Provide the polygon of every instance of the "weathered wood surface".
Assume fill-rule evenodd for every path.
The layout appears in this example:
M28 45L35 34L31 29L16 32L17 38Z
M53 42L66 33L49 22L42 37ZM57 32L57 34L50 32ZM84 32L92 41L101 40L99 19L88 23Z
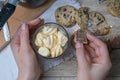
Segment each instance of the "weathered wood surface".
M77 80L76 76L77 74L77 63L76 58L74 58L70 60L65 62L64 63L60 65L55 67L49 71L43 74L45 75L42 76L42 80ZM113 66L109 74L108 75L106 80L120 80L120 49L116 49L118 50L113 50L111 54L110 53L111 59Z

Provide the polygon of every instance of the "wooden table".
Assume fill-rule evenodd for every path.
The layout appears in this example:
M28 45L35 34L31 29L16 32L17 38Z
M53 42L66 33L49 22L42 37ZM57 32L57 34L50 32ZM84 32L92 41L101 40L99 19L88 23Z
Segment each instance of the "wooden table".
M76 58L74 58L70 60L65 62L62 64L56 67L55 67L46 73L45 72L42 78L42 80L77 80L77 76L76 78L77 72L77 63ZM113 50L110 55L111 57L112 62L113 66L110 72L107 77L108 78L104 80L120 80L120 49L116 49L118 50Z
M65 63L62 64L52 69L43 75L42 80L76 80L77 78L76 79L77 71L77 65L76 58L74 58L70 60L65 62ZM118 50L113 50L110 55L111 57L111 58L113 65L112 69L109 74L106 80L120 80L120 49L116 49ZM81 1L82 5L82 6L86 6L90 8L90 10L98 11L102 13L103 15L109 17L110 15L111 20L112 20L112 16L106 11L106 7L102 6L96 4L96 0L83 0ZM119 24L120 20L119 21L110 21L110 24L117 25L120 25L120 24Z

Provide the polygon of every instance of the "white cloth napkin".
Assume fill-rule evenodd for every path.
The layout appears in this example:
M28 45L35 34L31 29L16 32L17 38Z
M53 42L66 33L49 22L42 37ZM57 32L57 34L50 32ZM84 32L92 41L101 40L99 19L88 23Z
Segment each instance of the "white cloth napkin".
M58 58L52 59L45 59L39 56L39 61L40 59L41 68L44 70L42 71L46 71L55 66L58 65L63 62L67 60L68 60L74 56L75 51L73 47L72 48L71 43L68 47L68 48L64 54L64 55ZM57 8L61 6L67 5L71 5L75 7L77 9L81 8L80 7L80 5L78 1L76 0L56 0L54 4L46 11L39 17L42 18L45 20L45 23L50 22L57 22L55 20L54 13ZM78 25L73 26L75 27L70 28L66 28L66 29L68 32L70 39L71 37L71 36L75 30L79 28Z

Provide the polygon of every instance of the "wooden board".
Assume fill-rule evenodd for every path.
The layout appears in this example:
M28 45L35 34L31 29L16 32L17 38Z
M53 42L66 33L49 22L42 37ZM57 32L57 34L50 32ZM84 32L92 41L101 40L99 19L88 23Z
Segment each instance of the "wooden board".
M76 58L74 58L70 60L65 62L62 64L58 66L57 66L45 73L44 74L42 77L42 80L78 80L76 79L77 77L77 62ZM111 60L113 65L112 68L107 77L108 78L104 80L120 80L120 70L119 69L120 65L120 61L119 63L120 59L120 55L119 52L120 54L120 49L116 49L118 50L113 50L110 55L111 56Z
M22 23L33 19L38 17L39 16L47 9L53 4L55 0L47 0L47 2L43 5L37 8L32 9L23 7L23 6L18 5L15 12L14 13L10 18L8 21L10 31L11 37L12 39L12 37L15 33L17 29L18 29L21 24ZM3 31L1 31L0 34L0 50L1 50L10 42L6 42L4 38Z
M77 61L75 57L74 58L68 61L67 61L60 65L55 67L47 72L45 73L43 73L42 80L77 80ZM119 70L120 66L120 61L119 63L120 59L120 55L119 52L120 54L120 49L116 49L118 50L113 50L110 55L111 57L111 61L113 65L112 66L111 70L105 80L120 80L120 68Z

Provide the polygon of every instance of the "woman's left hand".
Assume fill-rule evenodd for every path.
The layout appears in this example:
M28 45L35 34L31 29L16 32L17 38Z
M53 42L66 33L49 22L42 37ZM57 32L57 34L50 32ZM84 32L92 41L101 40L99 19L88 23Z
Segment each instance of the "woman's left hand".
M39 63L38 61L35 53L31 47L29 37L30 33L29 35L29 30L31 31L32 29L37 27L44 23L44 20L40 19L36 19L27 23L24 23L17 31L15 35L10 44L13 52L14 57L16 61L18 68L19 72L18 70L18 80L38 80L38 79L40 76L41 72L40 68Z

